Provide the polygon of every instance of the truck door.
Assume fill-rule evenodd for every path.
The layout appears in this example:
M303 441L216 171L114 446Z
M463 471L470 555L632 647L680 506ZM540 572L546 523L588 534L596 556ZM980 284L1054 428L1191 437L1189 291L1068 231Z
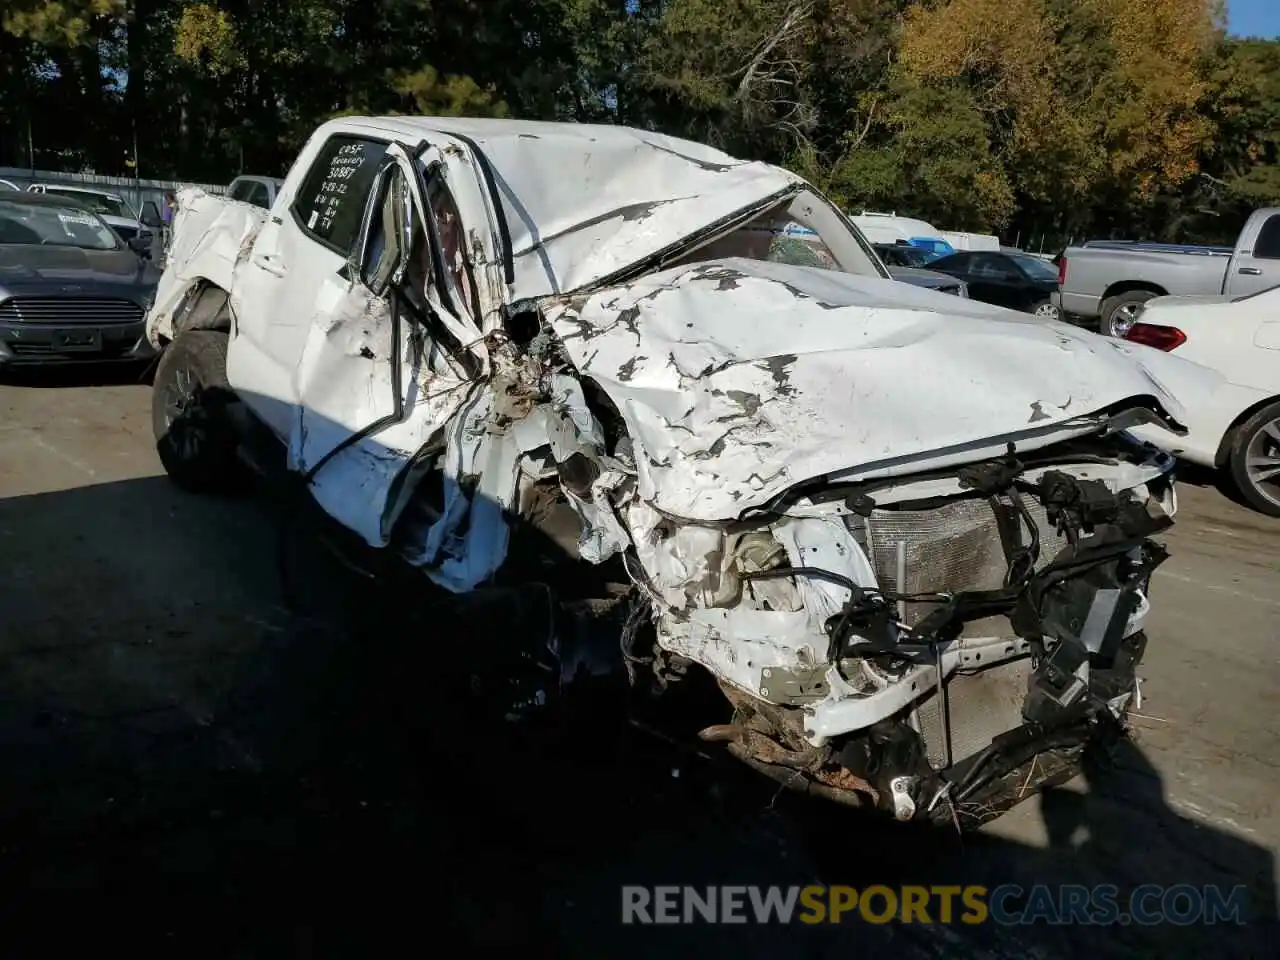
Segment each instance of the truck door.
M1280 210L1265 210L1256 212L1246 225L1239 239L1236 252L1229 265L1224 292L1231 296L1242 296L1280 285Z
M308 144L296 162L302 176L289 178L293 193L288 202L269 214L234 273L232 303L236 328L228 349L227 369L230 383L242 400L281 438L288 438L295 424L297 399L294 374L314 318L348 285L345 269L356 243L374 177L389 147L389 141L341 133Z
M298 411L289 438L290 468L308 478L312 495L324 510L373 546L386 546L394 525L416 485L419 473L440 469L430 450L444 443L446 428L464 406L477 402L487 380L489 355L473 319L475 283L467 264L471 257L444 174L444 162L438 151L425 145L415 149L392 143L374 177L352 251L338 284L328 284L318 299L293 376Z

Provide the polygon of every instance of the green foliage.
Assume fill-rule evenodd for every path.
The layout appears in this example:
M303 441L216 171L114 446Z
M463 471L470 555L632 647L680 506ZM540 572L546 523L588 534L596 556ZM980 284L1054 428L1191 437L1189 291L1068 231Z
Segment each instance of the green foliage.
M95 20L120 16L124 13L125 0L6 0L5 9L0 14L0 29L14 36L23 37L51 46L74 46L87 40Z
M246 67L246 57L237 43L237 31L235 23L227 13L208 3L194 3L182 11L175 32L175 52L178 58L215 76L223 76Z
M1217 132L1206 152L1205 170L1222 181L1231 197L1254 206L1280 203L1280 43L1251 40L1243 41L1227 40L1218 47L1209 68L1210 115Z
M508 104L497 98L493 84L483 89L470 77L453 75L441 76L432 66L425 66L417 70L402 74L394 79L392 86L397 93L411 101L415 113L431 116L475 116L506 117L510 115Z
M848 208L895 209L951 228L1046 233L1222 239L1254 205L1280 202L1280 43L1226 39L1221 0L525 0L7 0L0 15L0 162L126 173L136 130L140 174L226 181L240 172L280 174L316 123L334 115L392 113L503 116L627 123L710 142L737 155L789 165Z

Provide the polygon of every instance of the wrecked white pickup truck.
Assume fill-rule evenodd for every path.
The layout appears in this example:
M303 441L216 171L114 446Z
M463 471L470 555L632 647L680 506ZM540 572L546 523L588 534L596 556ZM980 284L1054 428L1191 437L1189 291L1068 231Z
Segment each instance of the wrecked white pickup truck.
M373 551L397 554L436 584L459 595L512 576L602 585L599 600L625 596L626 622L600 651L570 651L563 636L539 651L569 684L579 662L614 657L621 672L669 697L681 678L710 677L724 696L722 722L699 733L785 784L899 817L983 823L1046 784L1069 778L1086 746L1118 735L1138 689L1150 576L1165 554L1150 537L1169 525L1176 508L1170 458L1131 439L1127 427L1148 422L1182 433L1174 390L1189 370L1159 352L893 281L864 238L832 204L791 172L645 131L573 124L395 117L338 119L321 127L305 146L269 211L187 189L147 330L164 352L154 379L154 427L163 465L179 485L207 492L235 484L254 435L266 434L324 512Z

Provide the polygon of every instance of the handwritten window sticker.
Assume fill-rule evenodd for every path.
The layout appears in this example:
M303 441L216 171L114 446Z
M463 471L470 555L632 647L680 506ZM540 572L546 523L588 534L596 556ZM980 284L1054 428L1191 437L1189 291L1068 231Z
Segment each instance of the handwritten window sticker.
M60 222L65 226L71 224L75 224L92 227L96 225L94 219L88 216L62 213L58 213L57 215Z

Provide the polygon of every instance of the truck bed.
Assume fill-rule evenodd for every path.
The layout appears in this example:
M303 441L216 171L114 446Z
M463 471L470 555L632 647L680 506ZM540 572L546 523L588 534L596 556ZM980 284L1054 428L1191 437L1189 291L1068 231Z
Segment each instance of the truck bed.
M178 208L173 223L173 237L166 256L164 273L159 284L147 331L154 344L158 345L158 338L173 339L172 317L175 310L181 305L192 282L200 278L234 294L232 275L238 262L247 256L249 247L269 214L267 210L249 204L210 194L197 187L189 187L179 192L177 199Z

